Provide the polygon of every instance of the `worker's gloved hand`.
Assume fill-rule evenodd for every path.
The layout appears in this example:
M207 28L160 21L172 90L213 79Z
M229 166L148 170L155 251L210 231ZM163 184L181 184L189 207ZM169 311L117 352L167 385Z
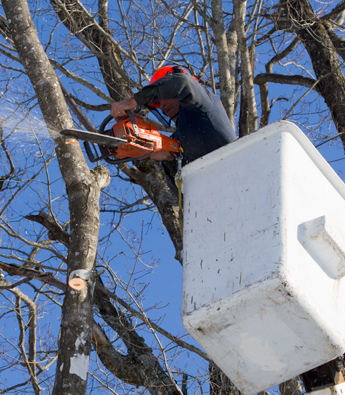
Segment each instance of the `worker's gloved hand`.
M137 103L134 97L129 99L118 102L113 103L111 109L111 115L117 120L125 116L127 110L132 110L136 108L137 107Z

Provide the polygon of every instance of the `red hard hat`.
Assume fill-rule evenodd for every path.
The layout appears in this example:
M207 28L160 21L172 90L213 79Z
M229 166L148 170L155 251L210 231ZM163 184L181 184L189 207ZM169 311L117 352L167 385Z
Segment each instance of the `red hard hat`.
M166 66L159 68L153 75L149 83L150 84L156 81L161 78L165 77L166 76L168 72L175 73L180 73L189 74L188 71L181 67L177 66ZM159 102L155 102L149 105L152 107L159 107L160 103ZM194 79L198 82L197 78L193 76Z

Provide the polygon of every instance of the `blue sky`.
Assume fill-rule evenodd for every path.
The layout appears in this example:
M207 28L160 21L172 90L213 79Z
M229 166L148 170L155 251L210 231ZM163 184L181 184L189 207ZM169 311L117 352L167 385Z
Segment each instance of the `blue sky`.
M184 335L185 331L181 324L182 286L182 269L178 261L174 259L175 252L170 239L157 213L146 211L126 215L119 229L137 251L140 244L140 255L146 265L136 261L136 255L128 244L124 242L120 234L114 231L110 245L101 244L99 252L108 259L115 257L110 264L113 271L124 280L131 278L138 290L148 284L143 293L142 304L150 319L158 319L163 316L162 327L176 335ZM49 198L46 186L47 176L53 181L51 193L55 212L61 222L66 221L68 209L64 194L64 186L61 180L56 160L52 160L48 173L44 170L33 184L27 187L15 200L11 209L6 211L6 219L11 220L14 227L21 230L25 236L35 239L35 233L43 230L39 225L30 223L20 217L46 207ZM5 130L6 134L15 126L16 132L9 140L16 158L16 168L21 170L18 178L23 180L38 169L41 163L40 152L34 138L30 133L30 122L26 121L19 125L15 125L35 102L31 100L20 114L19 111L7 125ZM314 94L310 93L289 118L302 127L308 122L317 125L325 110L324 105L317 100ZM304 93L303 89L297 92L296 88L270 84L270 98L282 96L291 100L275 102L270 122L281 119L292 104L296 100ZM8 115L13 109L17 102L27 99L26 93L30 90L24 77L12 72L18 78L11 83L11 89L2 102L3 114ZM343 181L345 178L344 151L337 138L330 144L326 144L319 150ZM41 333L46 335L51 331L53 344L56 339L60 323L59 309L48 303L41 308ZM141 196L141 189L135 188L115 177L107 191L118 198L126 197L130 203ZM198 369L207 367L193 353L185 352L176 364L176 369L184 370L188 365L188 372L193 375ZM68 89L90 103L97 104L103 102L87 89L81 89L76 83L71 83L58 72L59 76ZM15 340L18 329L13 314L10 320L5 315L0 322L1 334ZM114 218L107 214L102 214L100 239L118 222L119 215L115 214ZM66 28L60 27L55 32L53 47L57 47L57 53L64 56L65 43L62 35ZM44 150L46 159L52 153L53 147L44 127L38 134ZM96 65L86 59L88 69L84 70L77 68L84 78L88 77L98 85L97 79L93 73ZM18 372L9 370L0 374L1 380L7 379L13 383L17 382ZM272 53L264 54L267 48L262 48L262 53L256 72L262 71L265 63ZM90 114L90 118L97 127L108 112ZM41 121L40 111L35 109L30 119L37 133L37 122ZM38 24L45 29L42 34L47 43L48 39L48 20L41 19ZM329 127L334 134L334 127L325 122L318 130L326 134ZM58 259L51 259L45 264L54 266L58 265ZM9 241L6 235L2 232L2 248ZM154 342L149 333L144 334L149 344ZM1 82L3 87L10 74L9 70ZM316 113L308 118L307 111L310 107ZM273 71L280 72L285 68L277 65ZM34 291L25 285L24 290L32 295ZM40 253L39 258L47 259L46 253ZM299 68L292 68L297 73L305 73ZM49 370L49 375L54 375L54 366ZM12 191L7 191L4 197L8 198ZM168 340L162 339L164 346L169 344ZM300 56L303 51L300 46L297 51ZM107 165L115 176L116 170ZM174 355L175 349L169 351L169 355ZM129 274L135 265L134 275ZM188 341L195 343L189 336ZM12 259L4 260L13 263ZM315 134L309 134L312 139ZM9 254L6 249L3 254ZM50 22L55 23L54 17Z

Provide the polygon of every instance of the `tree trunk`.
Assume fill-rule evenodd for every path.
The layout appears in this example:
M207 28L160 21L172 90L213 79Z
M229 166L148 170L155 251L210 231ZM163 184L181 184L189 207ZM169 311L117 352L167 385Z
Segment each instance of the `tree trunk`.
M290 18L292 22L296 27L296 33L307 50L311 60L316 77L320 81L318 84L319 92L323 97L330 111L337 130L345 148L345 113L344 109L345 97L345 79L341 69L339 59L335 48L325 26L316 16L308 0L297 0L287 3Z
M231 67L234 63L234 59L231 55L229 49L224 22L223 11L223 5L221 0L211 0L212 14L213 19L209 20L214 34L217 51L218 59L220 93L222 103L232 124L234 125L235 88L233 76L231 74Z
M97 249L99 222L99 210L98 203L100 191L109 181L109 175L102 167L92 175L88 168L79 145L73 140L70 145L59 140L58 130L73 127L73 122L66 105L60 86L59 81L38 39L36 30L32 21L26 0L4 0L3 5L8 21L16 50L36 92L38 102L49 131L54 140L58 142L56 150L61 172L65 181L69 200L71 227L70 247L68 257L68 277L72 271L81 270L85 273L92 274ZM61 333L54 394L84 394L86 390L89 355L91 350L92 318L92 300L94 284L94 276L90 275L87 287L81 292L75 291L68 287L65 296L61 326Z
M249 132L253 132L257 130L257 114L255 97L253 72L251 64L250 56L245 33L245 21L247 5L247 2L243 0L234 0L233 4L234 10L234 15L236 23L236 27L238 38L239 49L241 54L241 71L242 87L244 87L244 95L241 96L245 98L245 104L248 116L248 128Z
M280 394L283 395L302 395L302 387L298 377L296 377L280 384L279 386Z
M241 392L237 388L231 381L214 363L210 363L209 367L210 379L209 377L210 383L210 395L241 395Z

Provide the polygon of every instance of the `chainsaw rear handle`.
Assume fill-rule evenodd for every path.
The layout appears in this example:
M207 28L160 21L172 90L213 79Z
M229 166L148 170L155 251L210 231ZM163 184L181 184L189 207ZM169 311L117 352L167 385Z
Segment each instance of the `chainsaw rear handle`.
M128 110L126 110L126 111L133 126L133 130L136 137L140 138L140 134L132 111ZM110 115L105 118L100 126L99 131L101 134L105 129L106 125L114 118L112 115Z
M110 115L106 117L102 122L100 126L99 131L101 134L105 129L106 125L114 118L112 117L114 116Z
M105 128L112 119L114 119L115 118L111 115L108 115L102 122L100 126L99 131L100 133L104 132ZM108 156L103 158L107 163L115 165L116 163L116 159L113 159L109 158L109 154Z

